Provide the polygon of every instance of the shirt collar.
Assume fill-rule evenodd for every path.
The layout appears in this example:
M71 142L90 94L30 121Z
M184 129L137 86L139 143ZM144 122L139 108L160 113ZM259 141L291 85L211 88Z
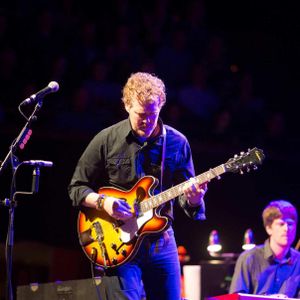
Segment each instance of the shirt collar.
M268 260L273 260L273 253L271 249L269 239L267 239L264 244L264 258Z
M281 260L279 260L275 258L272 250L270 246L270 241L271 240L267 239L264 244L264 258L269 261L275 263L283 264L287 263L288 264L292 263L292 259L291 250L289 250L285 258Z
M132 129L129 118L128 118L123 125L121 131L122 129L122 133L124 134L124 137L127 137L132 134Z
M159 117L158 122L158 123L160 127L160 131L158 135L152 138L147 140L147 143L154 143L158 144L158 145L163 143L163 138L165 134L165 129L162 121ZM133 132L129 118L128 118L123 127L122 130L123 133L126 138L130 138L139 143L141 143L140 142Z

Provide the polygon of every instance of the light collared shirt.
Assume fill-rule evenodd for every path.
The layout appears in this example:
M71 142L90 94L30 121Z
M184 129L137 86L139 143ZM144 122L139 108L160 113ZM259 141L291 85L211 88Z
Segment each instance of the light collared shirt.
M285 258L281 260L275 258L269 244L269 239L262 245L257 246L251 250L245 251L240 255L237 261L229 292L232 293L244 293L262 295L283 294L291 298L300 298L300 253L292 248L290 250Z

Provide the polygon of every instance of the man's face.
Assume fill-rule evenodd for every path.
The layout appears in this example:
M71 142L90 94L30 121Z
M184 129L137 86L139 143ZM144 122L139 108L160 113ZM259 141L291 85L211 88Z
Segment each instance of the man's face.
M279 219L275 219L271 225L266 227L267 232L270 236L273 242L282 247L290 247L293 242L295 238L297 225L295 221L289 218L277 218Z
M133 131L140 137L146 139L150 137L157 126L158 117L161 109L159 106L159 99L156 101L142 105L135 99L129 107L129 105L125 106L126 110L129 114L129 117Z

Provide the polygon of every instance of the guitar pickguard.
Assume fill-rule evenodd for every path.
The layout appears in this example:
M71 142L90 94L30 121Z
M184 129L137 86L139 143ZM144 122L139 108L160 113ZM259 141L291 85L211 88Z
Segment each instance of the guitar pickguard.
M142 227L145 224L153 217L153 210L149 211L144 213L141 217L135 218L135 217L128 220L124 221L123 220L124 224L120 226L120 238L123 243L127 243L129 242L138 236L138 232Z

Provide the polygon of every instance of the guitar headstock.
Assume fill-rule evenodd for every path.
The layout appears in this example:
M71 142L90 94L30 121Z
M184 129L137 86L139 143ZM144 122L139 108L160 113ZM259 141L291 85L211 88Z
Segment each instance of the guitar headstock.
M227 161L224 165L227 172L239 172L242 174L245 170L248 172L252 169L257 169L257 165L261 165L265 157L265 156L262 150L255 147L256 148L250 149L246 152L241 152L240 155L236 155L232 158Z

